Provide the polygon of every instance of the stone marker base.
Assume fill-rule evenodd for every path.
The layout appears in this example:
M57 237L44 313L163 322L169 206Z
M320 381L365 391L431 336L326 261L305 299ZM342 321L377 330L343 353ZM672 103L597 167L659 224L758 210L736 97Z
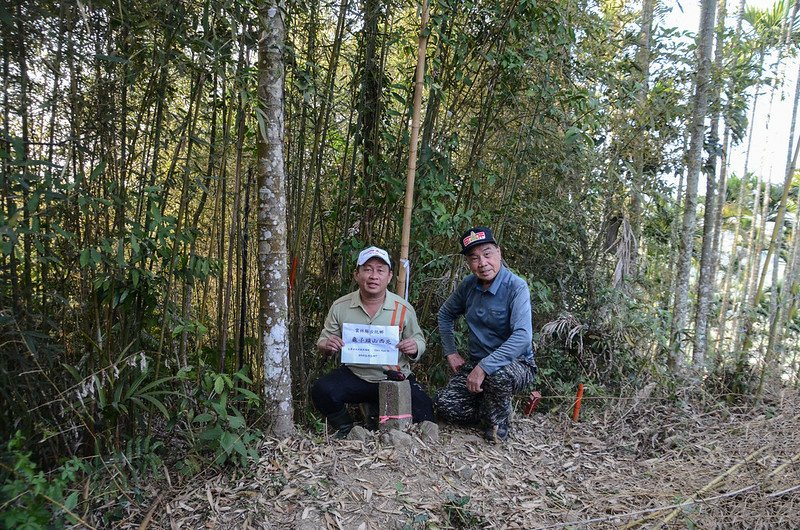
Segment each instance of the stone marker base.
M410 384L408 380L402 381L383 381L379 382L379 427L381 432L387 432L393 429L404 430L411 424L412 420L411 395Z

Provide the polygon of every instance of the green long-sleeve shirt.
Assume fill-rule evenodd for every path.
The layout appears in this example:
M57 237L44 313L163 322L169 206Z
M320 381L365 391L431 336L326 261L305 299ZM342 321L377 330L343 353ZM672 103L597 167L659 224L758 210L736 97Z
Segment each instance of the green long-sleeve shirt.
M409 303L399 296L388 291L383 305L373 318L369 316L360 299L359 291L354 291L336 300L332 305L326 317L324 325L317 342L318 346L331 336L342 337L342 327L343 323L389 326L394 325L401 325L400 340L412 338L416 341L418 350L416 356L412 359L400 352L398 358L398 365L401 371L407 376L412 373L410 363L418 361L422 356L426 348L425 338L418 322L414 308ZM378 382L386 379L384 371L388 367L379 365L347 364L351 371L363 380L370 382Z

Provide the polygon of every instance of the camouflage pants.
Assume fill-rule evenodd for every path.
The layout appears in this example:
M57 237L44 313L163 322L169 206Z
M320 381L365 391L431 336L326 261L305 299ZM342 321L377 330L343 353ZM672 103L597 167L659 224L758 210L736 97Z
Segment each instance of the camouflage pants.
M466 362L450 380L446 386L437 393L435 400L436 409L439 418L450 423L469 424L483 423L486 427L508 422L512 411L511 400L513 395L526 389L532 384L536 371L535 362L524 359L518 359L510 364L501 368L491 375L487 375L482 385L483 392L471 393L466 386L467 377L477 363L470 361Z

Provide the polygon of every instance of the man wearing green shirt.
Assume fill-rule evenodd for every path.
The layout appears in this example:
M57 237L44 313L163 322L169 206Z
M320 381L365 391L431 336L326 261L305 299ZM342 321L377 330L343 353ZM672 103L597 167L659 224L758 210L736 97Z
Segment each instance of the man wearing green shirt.
M400 339L396 346L398 353L398 364L390 366L366 364L345 364L317 380L312 387L311 395L314 405L327 419L339 438L345 437L354 424L345 405L361 403L378 404L378 382L387 380L387 372L400 373L410 381L413 422L433 421L434 417L431 399L417 382L410 368L410 363L419 361L427 346L413 307L402 298L388 291L387 287L392 278L392 264L387 251L376 247L369 247L359 254L354 275L358 290L343 296L334 302L328 313L317 343L319 351L327 355L339 353L344 345L342 337L344 323L380 326L398 326Z

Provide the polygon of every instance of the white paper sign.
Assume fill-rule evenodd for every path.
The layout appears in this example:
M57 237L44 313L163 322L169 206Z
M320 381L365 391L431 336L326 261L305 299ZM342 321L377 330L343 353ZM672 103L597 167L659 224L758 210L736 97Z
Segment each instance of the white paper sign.
M398 351L396 346L399 341L399 326L386 326L344 323L342 331L344 345L341 351L341 362L349 364L397 365L398 360Z

